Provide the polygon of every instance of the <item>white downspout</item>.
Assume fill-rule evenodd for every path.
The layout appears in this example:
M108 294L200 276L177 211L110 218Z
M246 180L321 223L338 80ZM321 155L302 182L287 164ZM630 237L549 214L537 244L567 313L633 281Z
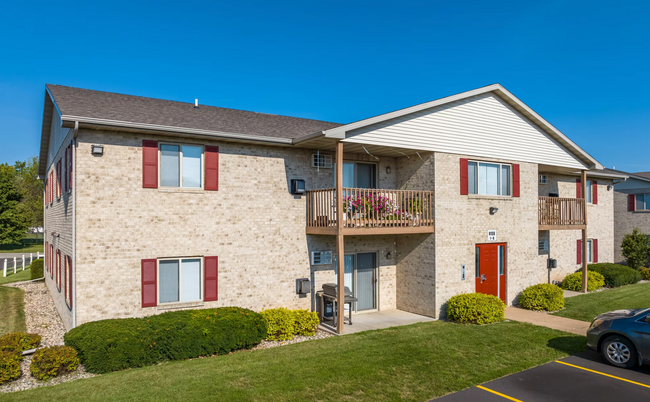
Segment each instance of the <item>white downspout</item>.
M76 159L76 139L78 134L79 122L75 120L75 124L71 150L72 154L72 195L73 199L72 218L72 287L70 290L72 293L72 301L73 305L72 314L72 328L76 328L76 312L77 308L76 291L76 273L77 269L76 254L76 214L77 204L76 195L77 187L76 180L77 176Z

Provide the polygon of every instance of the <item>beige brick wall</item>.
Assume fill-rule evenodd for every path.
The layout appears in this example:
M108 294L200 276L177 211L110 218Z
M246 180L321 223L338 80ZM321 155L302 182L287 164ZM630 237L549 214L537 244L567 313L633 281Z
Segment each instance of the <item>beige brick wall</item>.
M444 315L445 305L449 298L457 294L475 292L475 244L487 243L487 230L497 230L497 243L507 243L507 276L506 299L509 305L513 303L521 292L528 286L539 283L543 268L537 264L538 223L537 219L538 203L537 174L538 169L536 164L520 163L520 197L495 197L472 195L460 195L460 159L466 156L436 153L435 158L436 179L435 184L436 233L435 238L435 285L436 307L439 313ZM462 280L461 265L466 265L466 280ZM489 214L490 207L498 207L498 212L494 215ZM495 162L518 163L515 161L490 160Z
M300 297L295 290L297 278L312 278L317 288L333 276L333 268L316 267L312 277L308 251L323 248L317 242L333 242L334 238L322 240L326 236L306 236L305 231L305 197L291 195L288 190L290 178L304 178L308 189L333 187L335 170L310 168L310 155L314 151L221 142L196 142L220 147L219 192L152 189L142 189L142 138L170 142L195 143L191 140L149 136L143 137L127 133L80 130L77 178L77 285L77 324L100 319L151 315L161 311L163 307L141 308L140 260L146 258L219 256L219 300L189 306L193 308L236 305L258 310L274 307L312 308L312 297ZM366 239L350 237L346 240L346 251L379 251L379 305L381 309L395 308L395 263L386 259L383 251L394 248L395 239L374 235ZM395 173L385 173L385 166L394 164L394 158L381 158L378 170L380 187L394 187ZM104 156L94 158L89 151L91 144L104 144ZM367 160L367 156L346 155L346 159ZM333 244L326 249L336 250Z
M73 209L74 196L72 191L66 192L62 176L61 181L61 197L57 198L55 193L54 201L44 207L44 240L53 245L54 249L54 257L52 262L53 270L49 273L45 270L45 283L48 288L64 324L67 329L73 328L73 312L65 299L65 286L68 286L68 280L66 276L65 261L66 256L73 256L73 241L72 237ZM53 124L54 139L50 144L49 157L50 163L47 169L47 177L53 170L56 177L56 163L61 159L61 176L65 174L64 164L66 148L73 136L73 130L61 130L57 124ZM56 285L56 250L61 251L61 285L60 290ZM46 260L44 264L50 264Z
M630 234L637 227L642 233L650 235L650 211L628 211L628 194L650 193L650 188L639 188L637 189L630 189L616 190L614 193L614 219L615 223L614 230L614 262L621 263L626 262L621 251L621 245L625 234Z
M596 179L598 186L598 204L587 204L587 217L588 221L587 236L591 239L598 239L598 262L614 262L614 241L613 237L614 225L613 205L614 199L614 191L607 189L608 185L612 185L612 180ZM549 257L557 260L557 268L550 271L550 281L561 281L565 276L574 272L582 266L577 263L577 240L582 238L582 230L551 230L544 235L550 238L548 254L539 254L538 265L545 267L547 258ZM566 198L576 198L576 176L568 176L549 174L549 183L545 185L539 185L539 196L547 196L549 192L559 193L559 197ZM544 282L548 282L548 269L542 277Z

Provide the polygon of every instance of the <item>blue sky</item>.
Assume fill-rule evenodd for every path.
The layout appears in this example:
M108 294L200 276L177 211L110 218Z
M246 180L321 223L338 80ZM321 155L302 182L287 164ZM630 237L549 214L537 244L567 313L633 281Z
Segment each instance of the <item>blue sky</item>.
M38 153L45 83L51 83L190 102L197 98L204 104L346 123L493 83L501 83L606 166L629 171L650 171L650 102L647 95L650 90L650 2L646 1L367 1L133 1L125 2L4 2L0 20L0 163L21 160Z

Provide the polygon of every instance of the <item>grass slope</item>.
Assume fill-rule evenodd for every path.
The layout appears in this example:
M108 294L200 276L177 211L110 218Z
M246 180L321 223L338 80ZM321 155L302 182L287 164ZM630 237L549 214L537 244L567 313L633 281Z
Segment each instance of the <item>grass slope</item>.
M629 285L618 288L566 298L565 301L566 309L553 314L560 316L590 322L598 315L609 311L623 309L647 308L650 307L650 283Z
M0 253L38 253L36 252L44 253L44 246L42 243L36 244L32 244L26 243L28 244L6 245L0 245Z
M0 265L0 285L8 283L24 281L31 279L31 271L29 265L23 272L22 267L16 269L16 274L13 274L13 268L7 268L7 276L3 278L3 269Z
M12 332L26 332L24 308L24 292L22 289L0 286L0 306L2 312L0 322L0 336Z
M246 351L218 357L198 359L112 373L89 379L75 381L55 386L2 395L5 401L64 400L69 401L173 401L177 400L260 401L376 401L399 400L421 401L463 389L584 350L586 338L524 323L508 322L483 326L466 326L443 322L429 322L320 340L255 351Z

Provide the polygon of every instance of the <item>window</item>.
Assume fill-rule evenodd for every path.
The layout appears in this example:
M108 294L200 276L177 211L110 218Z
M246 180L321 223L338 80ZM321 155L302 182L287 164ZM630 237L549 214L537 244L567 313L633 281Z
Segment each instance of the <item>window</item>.
M498 262L499 268L499 275L504 275L505 273L505 246L501 245L498 246L499 260L499 264Z
M311 167L322 168L332 168L332 155L322 154L312 154Z
M588 203L592 203L592 199L593 195L592 190L592 182L591 180L587 180L586 189L586 202Z
M160 144L160 186L167 187L202 188L202 182L201 169L202 163L202 154L203 150L201 146L197 146L166 144Z
M650 194L637 194L635 195L636 199L636 205L635 210L639 211L640 210L650 210Z
M475 247L475 277L478 278L480 277L480 247Z
M468 162L468 188L469 194L492 195L511 196L511 165L493 163L479 162Z
M190 302L202 300L202 260L199 258L191 258L189 259L171 259L159 260L158 267L159 303Z
M538 243L538 251L548 251L548 240L539 240Z
M593 239L588 239L587 242L587 251L588 257L587 262L590 263L594 262L594 254ZM584 256L581 248L581 254L584 258Z
M377 188L377 164L373 163L351 162L343 162L343 187L348 188L368 188L373 189Z

